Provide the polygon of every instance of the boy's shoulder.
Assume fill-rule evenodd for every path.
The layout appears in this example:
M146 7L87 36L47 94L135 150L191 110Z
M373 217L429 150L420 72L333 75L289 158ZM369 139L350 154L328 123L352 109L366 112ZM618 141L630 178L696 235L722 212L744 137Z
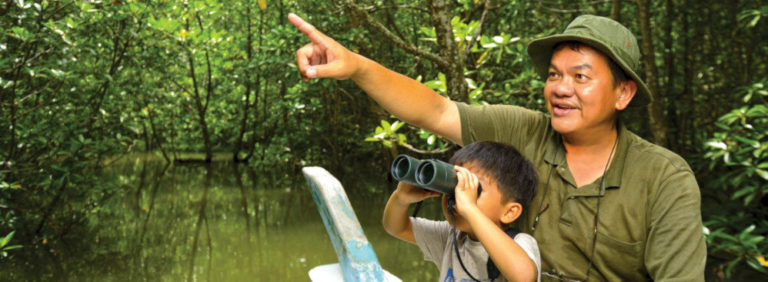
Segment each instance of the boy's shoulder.
M537 271L540 275L541 272L541 257L537 242L535 238L531 235L527 233L519 232L513 239L526 253L531 260L536 264ZM539 281L538 277L536 281Z
M531 235L527 233L521 232L517 232L517 234L515 234L513 238L517 243L522 245L522 243L530 244L531 245L536 246L537 251L538 251L537 242L535 238Z

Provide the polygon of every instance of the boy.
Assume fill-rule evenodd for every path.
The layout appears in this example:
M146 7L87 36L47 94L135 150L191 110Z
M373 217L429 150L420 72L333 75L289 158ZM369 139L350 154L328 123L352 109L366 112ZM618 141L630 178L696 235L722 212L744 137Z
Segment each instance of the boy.
M485 281L539 281L540 257L535 239L528 234L518 233L512 239L504 230L520 216L535 194L537 180L532 166L514 147L494 142L477 142L464 147L455 153L449 162L454 163L458 181L455 191L455 206L447 206L449 196L442 197L443 211L447 221L434 221L421 218L410 218L407 214L408 206L423 199L440 196L438 192L432 192L401 182L391 196L384 210L383 225L389 234L402 240L418 245L425 255L425 259L432 261L440 268L440 281L480 280ZM490 264L495 265L502 275L493 275ZM477 194L479 184L483 187L482 192ZM457 236L452 226L460 231Z

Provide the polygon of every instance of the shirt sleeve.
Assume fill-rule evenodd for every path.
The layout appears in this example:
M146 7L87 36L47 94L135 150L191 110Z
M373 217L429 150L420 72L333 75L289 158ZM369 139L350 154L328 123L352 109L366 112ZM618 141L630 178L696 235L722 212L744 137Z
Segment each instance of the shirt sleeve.
M517 244L523 249L531 260L535 263L537 270L537 281L541 280L540 279L541 271L541 260L540 253L537 242L534 237L526 233L520 233L513 238Z
M480 141L493 141L505 143L520 148L534 136L541 135L543 131L541 129L546 127L549 123L548 119L543 113L512 105L487 105L479 106L456 102L459 112L461 124L462 140L463 144L469 144Z
M704 273L707 253L701 217L700 196L700 191L692 172L688 170L678 170L663 181L659 190L650 208L650 226L645 253L645 264L652 279L656 281L704 281Z
M416 245L423 251L425 260L432 261L439 265L442 261L442 257L444 253L445 245L447 244L451 228L447 221L435 221L427 219L415 217L410 217L411 221Z

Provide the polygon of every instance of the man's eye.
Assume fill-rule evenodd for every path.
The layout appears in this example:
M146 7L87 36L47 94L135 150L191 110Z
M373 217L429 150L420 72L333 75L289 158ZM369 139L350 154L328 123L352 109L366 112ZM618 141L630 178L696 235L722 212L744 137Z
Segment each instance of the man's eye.
M582 74L577 74L575 75L576 79L581 80L585 80L589 78L586 75Z
M548 74L548 78L553 79L553 78L557 78L560 76L555 72L549 72Z

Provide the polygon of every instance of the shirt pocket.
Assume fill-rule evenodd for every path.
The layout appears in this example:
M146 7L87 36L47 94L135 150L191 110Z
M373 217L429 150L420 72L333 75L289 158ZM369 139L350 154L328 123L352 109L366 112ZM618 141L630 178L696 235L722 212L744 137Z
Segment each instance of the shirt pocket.
M641 273L645 273L644 260L644 248L645 242L639 240L633 241L624 238L641 238L636 233L642 231L635 228L637 222L626 219L623 213L618 213L618 208L613 206L616 202L602 201L599 219L600 224L598 228L593 260L594 267L597 267L601 276L610 281L617 280L643 280ZM588 261L592 255L593 241L595 237L594 228L594 217L596 210L596 197L587 195L566 198L560 218L562 236L573 244L584 256L584 260ZM617 224L621 222L626 224Z
M646 272L644 265L644 242L640 241L630 242L617 239L606 233L609 230L598 230L596 247L595 248L595 259L596 263L600 260L599 264L602 264L605 268L604 275L610 280L621 277L632 280L641 280L645 278L640 274Z

